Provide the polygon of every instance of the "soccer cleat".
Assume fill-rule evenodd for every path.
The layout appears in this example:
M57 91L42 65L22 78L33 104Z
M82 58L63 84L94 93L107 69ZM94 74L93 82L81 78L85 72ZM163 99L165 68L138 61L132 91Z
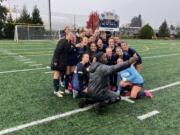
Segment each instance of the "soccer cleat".
M86 105L86 101L87 100L83 99L79 102L79 105L78 103L79 108L84 108Z
M60 94L64 94L64 92L60 90L58 91Z
M65 89L64 93L65 91L65 94L71 94L71 92L67 89Z
M96 114L99 115L103 115L105 113L103 109L106 105L106 103L105 102L101 102L99 103L94 107L95 111Z
M77 98L78 96L78 91L77 91L73 89L72 91L73 93L73 98Z
M117 90L116 93L119 97L120 95L120 90Z
M146 97L148 97L152 98L153 97L152 92L151 92L147 90L144 91Z
M54 91L54 95L56 95L58 97L63 97L63 96L59 91L55 92L57 91Z

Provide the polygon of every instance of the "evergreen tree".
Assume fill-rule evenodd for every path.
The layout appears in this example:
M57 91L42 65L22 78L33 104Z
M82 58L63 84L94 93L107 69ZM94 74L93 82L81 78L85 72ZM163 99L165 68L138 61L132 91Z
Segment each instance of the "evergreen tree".
M38 8L36 7L38 6L35 6L32 13L32 24L36 24L43 25L43 22L41 17L40 16L40 12Z
M3 38L4 36L4 28L7 14L8 11L6 7L2 6L0 2L0 38ZM1 2L2 2L2 1L1 0Z
M136 16L131 19L131 21L130 26L133 27L142 27L142 19L140 14L138 17Z
M20 23L31 24L32 22L30 15L27 10L26 7L27 6L24 6L19 18L17 19L17 23Z
M10 14L7 19L4 30L5 37L9 39L13 39L14 37L14 32L15 26L14 22L12 18L12 15Z
M168 27L168 25L166 21L166 19L159 28L159 31L158 36L161 37L169 37L170 35L170 31Z
M148 24L146 25L145 26L141 28L140 33L140 38L143 39L152 39L152 38L154 35L154 29L153 31L152 27Z

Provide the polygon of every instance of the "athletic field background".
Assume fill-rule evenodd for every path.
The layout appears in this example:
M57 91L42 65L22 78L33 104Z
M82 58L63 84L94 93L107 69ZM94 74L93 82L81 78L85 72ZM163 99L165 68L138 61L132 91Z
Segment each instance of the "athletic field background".
M135 101L135 103L131 103L124 100L116 104L111 105L107 107L105 115L100 116L95 114L93 109L92 109L44 123L10 133L14 135L64 135L85 135L89 134L94 135L172 135L180 135L180 53L180 40L126 40L131 48L135 48L141 56L143 60L143 68L141 73L145 80L145 89L151 90L157 88L171 84L176 83L175 85L165 88L161 88L157 91L152 92L154 96L152 100L147 98L145 99ZM56 115L61 114L78 109L78 105L79 99L73 99L71 95L66 95L62 98L58 98L53 95L52 79L52 75L49 68L53 52L56 45L56 41L20 41L18 42L1 40L0 43L0 135L4 130ZM153 116L143 120L139 120L138 117L152 112L157 110L159 113Z

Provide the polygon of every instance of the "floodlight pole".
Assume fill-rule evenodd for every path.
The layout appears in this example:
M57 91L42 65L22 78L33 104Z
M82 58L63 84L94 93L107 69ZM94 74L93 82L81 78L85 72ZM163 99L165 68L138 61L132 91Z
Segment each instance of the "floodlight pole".
M48 0L49 10L49 25L50 35L52 31L51 16L51 0Z

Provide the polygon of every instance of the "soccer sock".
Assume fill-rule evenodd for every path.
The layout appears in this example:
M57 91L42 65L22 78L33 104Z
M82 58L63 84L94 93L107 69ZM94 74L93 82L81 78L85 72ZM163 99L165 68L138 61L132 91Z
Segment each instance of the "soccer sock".
M136 98L139 99L137 98L141 98L145 97L145 93L144 92L140 92L138 93Z
M72 72L69 76L69 82L72 83L72 80L73 74Z
M57 92L58 90L59 92L59 79L53 79L54 90Z
M65 89L68 89L69 81L69 75L66 75L65 80Z
M61 82L65 81L64 80L64 74L62 74L61 78Z

